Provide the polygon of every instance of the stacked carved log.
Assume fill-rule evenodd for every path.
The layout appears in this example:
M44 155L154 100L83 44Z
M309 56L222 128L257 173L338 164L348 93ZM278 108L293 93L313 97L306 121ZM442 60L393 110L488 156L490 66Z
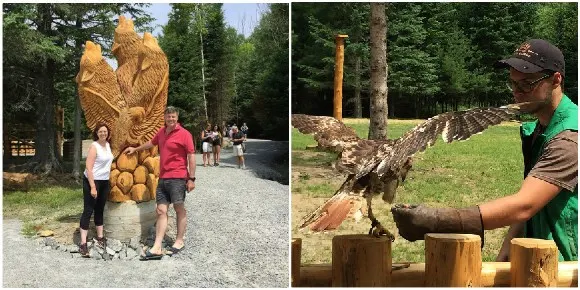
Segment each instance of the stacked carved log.
M111 190L109 197L109 201L120 202L131 200L138 202L143 202L151 200L155 200L155 196L159 173L159 157L157 154L157 146L149 150L145 150L138 153L130 155L124 154L120 154L116 161L112 165L112 169L110 178Z

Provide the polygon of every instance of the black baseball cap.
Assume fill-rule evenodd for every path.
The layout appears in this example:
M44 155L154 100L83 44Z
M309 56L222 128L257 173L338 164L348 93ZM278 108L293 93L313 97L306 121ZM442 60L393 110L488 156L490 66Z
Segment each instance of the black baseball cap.
M534 73L546 70L550 70L556 72L560 72L564 78L565 66L565 62L563 54L557 47L546 41L541 39L531 39L521 44L517 49L516 49L511 57L497 62L497 66L505 67L509 66L523 73Z

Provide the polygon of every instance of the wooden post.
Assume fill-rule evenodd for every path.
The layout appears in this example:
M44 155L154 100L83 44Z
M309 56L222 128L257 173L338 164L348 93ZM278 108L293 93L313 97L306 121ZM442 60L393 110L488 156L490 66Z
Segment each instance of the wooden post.
M300 286L300 276L301 256L301 252L302 240L299 238L294 238L296 239L292 239L291 248L291 287L296 287Z
M300 280L300 287L332 287L332 266L329 262L328 264L304 264L301 267ZM483 262L481 274L481 287L509 287L511 278L510 268L511 270L510 262ZM392 270L391 277L391 287L423 287L425 276L425 263L412 263L409 268L405 268L397 270ZM558 262L558 287L578 287L578 261L571 261L569 262ZM397 265L393 261L393 266Z
M57 127L56 130L56 142L59 154L60 159L61 158L63 157L64 127L64 110L61 106L57 106L55 110L55 123Z
M383 287L390 286L391 282L391 265L392 261L391 250L391 241L385 237L378 238L368 235L360 234L362 235L350 235L334 236L332 243L332 287Z
M427 234L425 238L425 286L430 287L481 287L481 271L482 267L481 248L481 239L478 235L458 234Z
M511 242L510 252L511 272L511 281L510 285L513 287L557 287L558 281L558 252L557 247L554 241L537 239L523 238L514 238Z
M333 113L333 117L340 121L342 120L342 92L343 74L344 52L344 38L348 38L348 35L340 35L340 34L335 37L336 52L335 55L335 63L334 86L334 100L333 104L334 108Z

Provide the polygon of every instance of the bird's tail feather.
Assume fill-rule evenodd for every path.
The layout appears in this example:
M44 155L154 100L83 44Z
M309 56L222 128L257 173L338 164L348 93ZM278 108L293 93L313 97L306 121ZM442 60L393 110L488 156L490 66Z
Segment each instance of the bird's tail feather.
M335 194L335 195L310 214L304 217L300 228L308 227L313 231L334 230L343 222L352 211L354 209L355 211L359 209L362 203L362 197L357 195L352 195L345 191L345 188L350 179L348 179Z

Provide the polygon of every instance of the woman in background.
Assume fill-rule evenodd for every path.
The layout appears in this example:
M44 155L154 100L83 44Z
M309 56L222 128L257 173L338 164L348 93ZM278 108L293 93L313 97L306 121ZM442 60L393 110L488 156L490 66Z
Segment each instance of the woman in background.
M209 165L211 166L210 160L211 156L212 149L211 124L207 124L205 129L201 131L202 148L203 166L206 167Z
M214 159L214 166L219 166L220 158L220 153L223 140L223 136L220 129L218 125L214 125L212 135L213 139L212 143Z

